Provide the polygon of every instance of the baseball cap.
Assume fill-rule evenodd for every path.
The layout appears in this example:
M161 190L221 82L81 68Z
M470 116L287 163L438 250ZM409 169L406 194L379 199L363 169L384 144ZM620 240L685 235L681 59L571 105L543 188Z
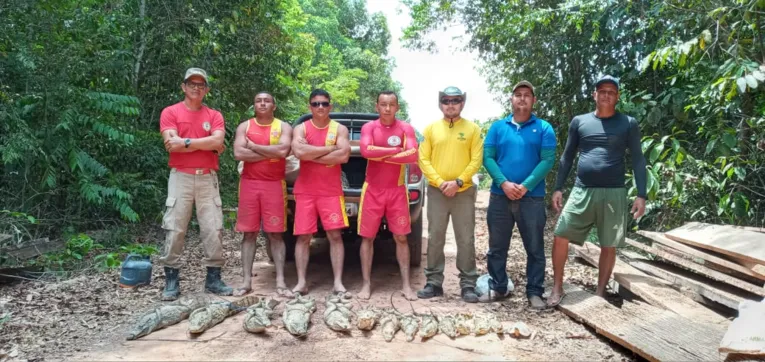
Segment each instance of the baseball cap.
M518 88L523 87L528 87L531 91L533 96L534 95L535 97L535 89L531 82L524 80L522 80L514 85L512 89L513 94Z
M196 75L200 76L204 78L205 82L209 83L208 76L205 70L204 70L200 68L188 68L185 74L184 81L188 80L192 76Z
M618 91L620 86L618 79L614 77L609 75L606 75L602 77L595 83L595 88L597 89L601 84L608 83L614 84L617 88Z
M461 96L463 99L464 102L466 99L466 92L462 92L459 88L452 86L450 86L439 92L439 102L443 97L448 96Z

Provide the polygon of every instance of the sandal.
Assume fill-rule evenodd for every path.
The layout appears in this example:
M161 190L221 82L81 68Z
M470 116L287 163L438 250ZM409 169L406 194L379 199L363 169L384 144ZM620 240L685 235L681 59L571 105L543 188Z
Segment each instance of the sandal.
M559 297L557 301L553 302L551 302L552 294L547 299L547 305L550 309L551 308L557 307L566 295L566 294L564 291Z
M295 293L290 290L289 288L283 287L278 287L276 290L277 295L283 297L289 298L293 297Z
M236 296L244 296L249 294L253 292L254 291L250 288L240 287L239 288L235 288L234 291L233 295Z

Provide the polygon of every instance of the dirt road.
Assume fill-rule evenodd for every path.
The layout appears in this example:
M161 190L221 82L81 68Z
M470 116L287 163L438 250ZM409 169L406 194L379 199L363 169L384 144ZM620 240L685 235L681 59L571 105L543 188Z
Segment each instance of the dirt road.
M242 328L244 313L233 316L194 339L187 337L187 321L134 341L125 341L123 335L133 320L155 300L163 284L160 270L155 270L155 279L151 288L128 296L118 291L117 298L123 298L125 315L118 324L101 322L100 330L91 330L91 338L70 339L60 344L67 353L53 349L46 357L63 357L69 360L96 360L111 361L134 360L428 360L616 360L632 359L621 348L597 337L594 333L555 310L536 312L527 308L524 285L525 255L519 239L514 234L508 265L510 275L516 287L513 297L503 303L485 304L466 304L460 300L455 258L456 248L452 231L447 234L446 254L447 258L445 296L426 301L420 300L411 303L418 312L437 312L487 310L496 313L505 321L523 321L535 331L531 339L516 339L492 334L481 336L465 336L452 340L442 334L424 342L417 338L409 344L401 331L391 343L385 342L378 329L365 334L355 330L349 335L339 334L328 329L322 322L323 298L330 292L332 276L328 257L320 242L309 266L309 291L317 300L317 310L313 315L310 333L306 339L296 339L283 329L281 319L282 304L278 305L274 320L276 327L263 336L246 333ZM404 313L410 311L409 303L399 296L400 278L397 265L390 262L391 253L376 252L373 270L373 296L369 301L355 302L355 309L368 304L383 307L389 306L392 293L395 306ZM253 284L254 294L274 296L274 269L259 246ZM485 221L488 193L480 192L478 198L476 245L479 270L485 271L485 253L488 237ZM229 234L225 244L227 262L225 279L232 284L241 281L238 259L238 240ZM567 270L571 281L589 287L595 281L595 271L570 262ZM353 293L361 287L359 264L352 261L345 266L344 285ZM201 289L202 272L189 272L182 288L184 293ZM414 268L412 272L413 287L419 288L425 283L422 268ZM291 285L296 281L294 263L288 263L286 270L287 283ZM141 301L141 306L131 306L130 300ZM547 237L547 256L552 238ZM548 258L548 280L551 280L550 263ZM198 243L189 248L199 249Z

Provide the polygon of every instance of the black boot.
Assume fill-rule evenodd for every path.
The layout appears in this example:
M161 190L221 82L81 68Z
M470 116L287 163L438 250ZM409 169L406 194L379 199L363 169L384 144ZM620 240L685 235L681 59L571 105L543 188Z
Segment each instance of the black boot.
M164 267L165 274L166 278L166 284L161 299L164 301L172 301L177 300L180 294L179 283L179 269L172 268L168 267Z
M417 291L417 295L419 299L429 299L434 297L443 296L443 291L442 287L433 285L434 284L427 283L423 289Z
M205 285L205 290L216 295L229 296L233 294L233 289L225 284L221 279L221 267L207 267L207 273Z

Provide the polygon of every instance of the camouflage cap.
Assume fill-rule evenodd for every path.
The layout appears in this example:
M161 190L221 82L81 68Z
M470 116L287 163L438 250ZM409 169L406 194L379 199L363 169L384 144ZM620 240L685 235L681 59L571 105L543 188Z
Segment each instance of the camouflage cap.
M535 96L535 89L531 82L530 82L526 80L522 80L514 85L512 89L513 94L517 89L521 87L525 87L529 88L534 96Z
M450 86L439 92L439 102L443 97L448 96L458 96L462 97L464 103L466 100L466 92L462 92L459 88L452 86Z
M209 83L208 75L207 75L206 71L200 68L188 68L186 72L184 77L184 81L188 80L191 76L197 75L203 77L206 83Z

